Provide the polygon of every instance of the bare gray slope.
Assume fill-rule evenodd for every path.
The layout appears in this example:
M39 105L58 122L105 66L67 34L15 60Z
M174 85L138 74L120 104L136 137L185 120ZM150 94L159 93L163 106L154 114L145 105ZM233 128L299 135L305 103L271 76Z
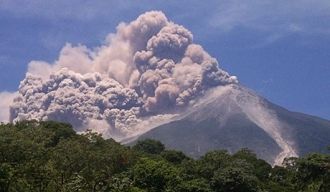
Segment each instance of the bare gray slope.
M276 105L269 103L270 107L275 110L280 121L285 122L287 126L286 131L288 132L287 136L291 139L295 141L295 146L294 146L296 150L298 155L301 156L311 152L315 152L328 153L327 147L330 147L330 121L318 117L305 114L297 112L291 112L286 109Z
M139 139L150 138L159 140L165 144L169 148L175 149L183 151L188 155L194 157L198 157L211 150L226 149L231 152L234 152L242 148L246 148L253 149L260 157L272 163L276 157L276 153L280 153L281 149L271 137L259 127L245 117L237 114L238 115L231 116L225 124L223 124L215 119L212 118L196 122L184 119L182 120L172 122L158 127L141 136Z
M193 106L189 110L182 118L173 121L159 126L141 135L138 139L149 138L158 139L170 148L181 150L194 157L202 155L208 151L218 149L226 149L232 152L245 147L254 150L258 156L266 160L271 163L280 164L285 157L302 155L308 152L320 151L324 152L330 143L330 122L319 118L299 113L291 112L270 102L259 96L252 91L240 86L226 86L215 89L210 92Z

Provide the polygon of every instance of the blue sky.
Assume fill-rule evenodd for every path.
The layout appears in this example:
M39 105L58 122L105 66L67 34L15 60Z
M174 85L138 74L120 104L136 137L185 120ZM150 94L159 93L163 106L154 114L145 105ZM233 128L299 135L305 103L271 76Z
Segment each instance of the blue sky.
M218 59L222 68L239 78L240 83L253 89L271 101L292 110L315 115L330 119L330 1L326 0L274 1L241 0L193 1L148 1L144 0L136 1L121 1L97 0L93 1L81 0L47 0L0 0L0 91L16 91L20 81L24 78L27 68L27 64L32 60L42 60L51 62L57 59L59 52L66 42L74 44L84 44L91 48L102 44L107 34L115 31L117 25L121 22L129 22L145 11L154 10L161 10L173 21L186 27L194 34L194 41L202 45L210 54Z

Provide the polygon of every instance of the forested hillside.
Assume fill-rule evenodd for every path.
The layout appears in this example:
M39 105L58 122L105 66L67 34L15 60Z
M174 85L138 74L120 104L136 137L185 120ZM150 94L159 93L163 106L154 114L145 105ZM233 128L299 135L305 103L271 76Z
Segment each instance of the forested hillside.
M257 158L253 152L247 149L242 149L233 155L224 150L209 152L198 159L191 159L180 151L166 150L163 144L154 140L146 140L140 141L133 147L123 146L111 139L105 140L99 135L91 132L81 135L76 134L68 123L26 121L15 124L0 124L0 192L13 191L21 192L62 191L71 192L77 191L88 192L92 191L135 192L213 192L255 192L259 191L280 192L306 192L329 192L330 186L330 154L311 154L304 157L286 159L283 163L283 167L277 166L273 167L263 160Z

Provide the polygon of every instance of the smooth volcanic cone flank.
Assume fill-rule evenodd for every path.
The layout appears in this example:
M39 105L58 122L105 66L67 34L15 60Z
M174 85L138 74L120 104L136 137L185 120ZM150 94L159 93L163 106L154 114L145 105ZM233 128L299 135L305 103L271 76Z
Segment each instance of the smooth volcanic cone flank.
M252 91L239 85L229 85L212 89L184 114L181 118L157 127L142 135L137 139L151 138L159 140L164 143L167 147L180 150L194 157L198 157L211 150L224 149L234 152L242 148L249 148L256 152L259 157L264 159L273 164L281 164L285 157L292 157L305 154L312 151L325 152L330 143L330 122L319 118L289 111L274 104L259 96Z

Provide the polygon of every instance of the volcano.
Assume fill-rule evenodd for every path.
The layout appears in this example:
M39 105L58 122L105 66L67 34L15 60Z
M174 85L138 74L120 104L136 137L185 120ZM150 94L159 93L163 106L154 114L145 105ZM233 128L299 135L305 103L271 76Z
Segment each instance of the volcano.
M326 148L330 143L330 121L299 113L291 112L266 100L253 91L241 86L239 78L224 70L215 58L208 53L202 46L194 42L192 32L168 19L162 11L150 11L140 15L134 21L119 24L114 33L110 33L102 45L92 48L82 45L66 44L59 53L58 59L52 62L40 61L31 61L28 65L28 70L17 91L10 94L0 94L0 105L5 113L0 114L0 121L15 122L26 120L46 121L50 120L70 123L77 132L89 130L99 133L105 138L111 138L123 143L129 143L140 139L149 138L160 140L169 148L178 149L193 157L198 157L211 150L226 149L232 153L242 148L250 148L262 158L271 163L280 164L285 157L304 155L309 152L326 152Z
M290 157L301 156L307 153L314 152L327 152L327 148L330 144L330 121L313 116L291 111L272 103L251 90L239 85L229 85L215 88L207 92L204 97L186 109L186 111L178 117L168 122L153 128L133 139L136 140L142 140L148 138L159 140L169 148L183 151L188 155L196 158L201 156L207 152L213 150L225 149L232 153L242 148L247 148L252 150L261 158L272 164L281 164L286 157Z

